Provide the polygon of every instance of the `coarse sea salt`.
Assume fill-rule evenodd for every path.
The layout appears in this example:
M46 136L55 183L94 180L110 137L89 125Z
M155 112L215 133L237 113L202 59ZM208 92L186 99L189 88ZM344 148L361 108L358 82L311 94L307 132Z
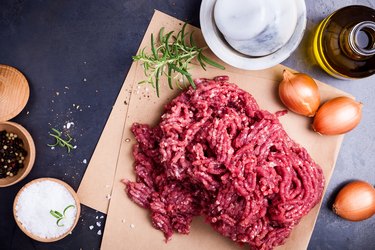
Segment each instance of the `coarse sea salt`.
M74 198L64 186L58 183L49 180L45 180L33 183L24 189L20 194L15 208L17 220L32 234L41 238L56 238L61 236L70 230L74 223L77 212L77 205ZM50 212L52 209L63 213L64 209L70 205L75 205L65 211L65 218L60 221L59 226L56 224L57 220Z

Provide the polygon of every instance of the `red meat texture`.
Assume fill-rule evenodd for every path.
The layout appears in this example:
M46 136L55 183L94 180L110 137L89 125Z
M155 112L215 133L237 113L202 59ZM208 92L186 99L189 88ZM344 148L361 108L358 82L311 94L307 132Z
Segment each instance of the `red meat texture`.
M196 89L191 88L181 94L165 106L165 111L156 127L134 123L132 129L138 143L134 147L136 181L124 181L129 198L140 206L149 210L151 215L152 225L163 232L167 242L174 232L188 234L193 217L201 215L219 233L240 244L248 243L251 249L271 249L284 243L293 228L320 200L324 186L324 177L321 168L314 162L305 149L292 140L284 130L277 117L286 112L273 113L259 109L257 102L251 95L234 84L228 83L228 77L220 76L213 79L195 79Z

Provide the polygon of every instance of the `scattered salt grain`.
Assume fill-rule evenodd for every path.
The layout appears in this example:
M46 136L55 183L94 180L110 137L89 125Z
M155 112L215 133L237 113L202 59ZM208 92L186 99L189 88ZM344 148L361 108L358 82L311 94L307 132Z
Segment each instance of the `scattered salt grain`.
M83 81L86 82L88 80L85 78L83 78Z
M70 231L75 219L77 213L75 200L66 188L62 185L53 181L47 180L46 180L33 183L24 189L20 194L15 208L17 220L22 224L24 228L32 234L42 238L56 238ZM62 213L67 206L72 205L75 206L66 210L65 217L61 222L61 226L56 226L56 218L50 214L50 210L55 210Z
M83 162L83 164L87 164L87 160L85 159L81 162Z
M101 222L96 222L96 225L99 227L101 227Z
M74 126L74 122L67 122L66 127L68 129L70 129L71 126Z
M124 223L125 223L125 219L122 219L121 222Z
M100 216L96 216L96 219L100 218L98 217Z
M135 225L134 224L130 224L130 228L135 228Z
M126 138L125 141L126 142L130 142L132 140L130 138Z
M101 217L100 215L100 219L103 219L104 218L103 214Z
M102 231L100 230L98 230L97 235L101 235L102 233Z
M91 230L95 227L92 225L90 225L89 228Z

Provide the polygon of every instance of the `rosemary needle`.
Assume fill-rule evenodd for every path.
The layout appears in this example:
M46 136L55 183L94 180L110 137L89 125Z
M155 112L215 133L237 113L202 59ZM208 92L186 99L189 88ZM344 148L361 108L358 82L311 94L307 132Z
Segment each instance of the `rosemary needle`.
M72 149L74 148L72 144L70 142L74 139L68 134L66 135L67 139L63 139L62 136L62 132L61 132L54 128L50 129L55 133L49 133L49 135L55 138L56 142L55 144L46 144L50 147L60 146L61 147L66 147L68 152L69 154L71 150Z
M154 34L151 34L151 54L147 54L144 47L136 56L132 57L134 61L140 61L144 69L144 73L147 78L139 83L149 83L156 89L156 93L159 98L160 85L160 79L163 75L167 76L169 88L173 90L173 79L178 88L182 88L181 83L185 77L189 84L194 88L196 87L194 83L188 67L192 60L196 58L202 68L206 70L207 64L224 70L224 66L221 65L204 55L203 52L206 48L199 48L196 44L193 38L193 32L189 33L185 31L187 23L185 23L180 31L174 36L172 31L164 35L164 28L160 29L157 42L155 39Z
M50 210L50 214L57 219L56 224L60 227L64 226L64 224L60 224L60 221L64 219L66 216L66 211L70 208L76 207L73 205L68 205L63 211L63 213L61 213L58 211L54 210Z

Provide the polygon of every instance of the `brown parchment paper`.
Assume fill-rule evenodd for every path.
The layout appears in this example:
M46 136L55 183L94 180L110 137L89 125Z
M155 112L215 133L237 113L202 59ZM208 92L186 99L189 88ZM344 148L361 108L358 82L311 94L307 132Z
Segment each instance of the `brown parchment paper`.
M156 98L155 91L149 86L136 84L144 78L143 69L137 64L133 64L109 119L81 185L79 192L81 202L105 213L110 200L101 248L105 250L118 249L140 250L147 249L203 249L207 250L244 249L227 239L217 233L199 217L194 219L189 235L174 235L171 241L166 244L162 233L152 227L148 211L135 205L125 194L122 179L134 180L133 158L131 153L135 140L129 129L134 122L156 125L162 113L165 104L178 94L178 91L170 91L165 83L161 85L160 98ZM207 72L194 65L190 71L194 78L201 77L211 78L218 75L228 75L230 80L253 95L261 108L274 112L285 108L278 99L277 88L282 76L282 70L286 68L281 65L263 71L244 71L227 66L225 71L209 67ZM343 136L321 136L315 133L310 129L311 119L290 112L280 119L285 129L292 138L307 149L311 156L323 169L327 185L331 176L343 138ZM296 226L286 243L277 249L306 249L319 211L320 203ZM160 28L179 31L183 22L155 10L154 15L139 48L149 47L150 34L158 32ZM328 85L318 82L323 101L338 96L347 94ZM195 30L196 39L203 43L202 35L198 29L188 26L188 31ZM104 167L109 173L104 176L98 169ZM116 106L116 104L128 106L125 110ZM130 97L123 93L131 89ZM111 200L104 198L111 192ZM128 105L122 103L126 98ZM215 58L209 51L209 56Z

